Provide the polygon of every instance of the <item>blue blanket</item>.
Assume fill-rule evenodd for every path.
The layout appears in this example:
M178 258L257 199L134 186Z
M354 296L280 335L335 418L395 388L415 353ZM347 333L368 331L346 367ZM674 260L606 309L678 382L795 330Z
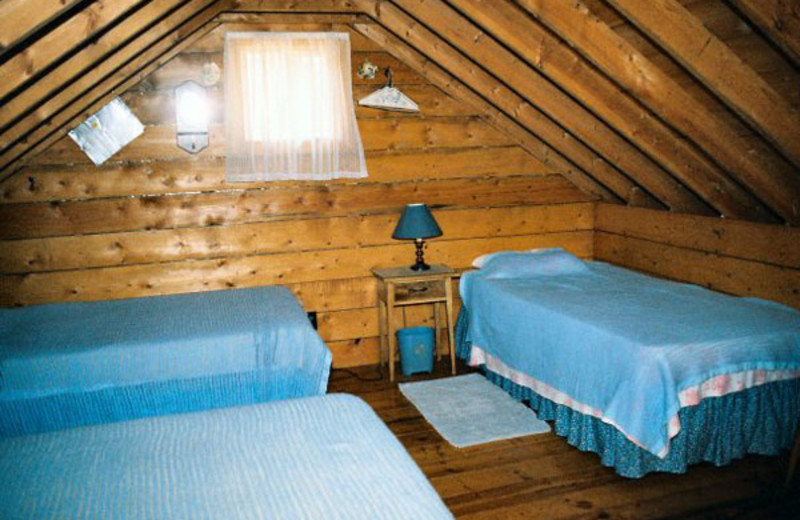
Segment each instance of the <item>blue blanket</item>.
M470 314L466 339L518 372L523 372L584 404L602 412L603 419L615 425L650 452L663 456L668 450L668 424L680 408L678 393L714 376L751 370L800 370L800 312L765 300L731 297L696 286L660 280L602 263L585 263L566 253L536 260L536 255L512 254L496 256L479 271L464 273L461 284L462 299Z
M56 397L67 396L81 408L91 411L92 402L84 402L82 396L96 396L105 408L119 402L117 390L124 389L125 407L133 402L152 406L165 396L146 396L149 388L165 394L184 392L192 386L202 389L205 381L211 381L215 390L246 375L254 392L265 393L263 382L282 382L267 389L269 399L325 394L332 356L328 348L310 325L301 305L287 288L274 286L110 301L45 305L25 308L0 310L0 407L22 418L46 407L63 407L69 403ZM31 431L7 424L5 415L0 420L0 430L9 433ZM123 414L113 411L114 419L136 417L138 412L126 410ZM103 417L95 417L78 423L99 422ZM55 420L54 427L71 426ZM172 402L167 412L179 411ZM158 410L148 410L140 415L153 415ZM182 409L197 409L196 402Z
M0 440L0 517L7 520L68 519L266 519L449 519L453 518L426 478L396 438L364 402L350 395L332 395L159 417Z

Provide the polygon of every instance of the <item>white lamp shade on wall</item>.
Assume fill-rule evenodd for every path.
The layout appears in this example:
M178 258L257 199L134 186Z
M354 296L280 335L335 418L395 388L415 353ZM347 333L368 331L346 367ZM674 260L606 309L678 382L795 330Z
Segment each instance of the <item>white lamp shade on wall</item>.
M177 142L179 147L191 153L196 153L207 147L209 143L208 131L209 109L205 88L193 81L187 81L175 88L176 125L177 129Z

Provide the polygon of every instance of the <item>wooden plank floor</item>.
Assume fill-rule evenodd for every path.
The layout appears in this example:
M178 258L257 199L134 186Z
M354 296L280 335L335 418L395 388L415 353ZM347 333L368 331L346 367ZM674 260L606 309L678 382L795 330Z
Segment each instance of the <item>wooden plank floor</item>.
M751 456L721 468L706 464L695 466L685 475L651 474L641 479L627 479L600 465L599 457L570 447L563 438L550 433L497 442L465 449L456 449L442 439L402 395L395 384L390 384L385 373L381 376L376 367L360 367L350 371L334 370L328 391L357 394L370 404L398 437L426 474L455 516L460 519L503 519L507 518L566 519L800 519L800 476L790 491L782 490L782 484L788 462L788 452L776 457ZM433 376L404 378L410 380L447 376L447 367L439 363ZM460 374L467 370L460 365Z

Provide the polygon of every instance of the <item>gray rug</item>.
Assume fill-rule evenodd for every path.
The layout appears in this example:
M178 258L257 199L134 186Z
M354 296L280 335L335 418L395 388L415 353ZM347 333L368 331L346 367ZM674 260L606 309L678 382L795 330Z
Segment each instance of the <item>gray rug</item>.
M515 400L504 391L487 380L480 373L419 382L399 384L399 387L404 396L412 402L434 428L451 444L460 448L510 438L551 431L549 425L545 422L538 419L530 408Z

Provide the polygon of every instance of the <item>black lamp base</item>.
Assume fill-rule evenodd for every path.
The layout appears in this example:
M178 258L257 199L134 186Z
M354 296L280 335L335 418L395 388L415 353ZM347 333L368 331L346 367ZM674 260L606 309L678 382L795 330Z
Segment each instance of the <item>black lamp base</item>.
M416 263L410 267L411 270L416 271L425 271L430 269L430 265L426 264L424 261L424 254L423 250L424 246L424 239L415 239L416 251Z

